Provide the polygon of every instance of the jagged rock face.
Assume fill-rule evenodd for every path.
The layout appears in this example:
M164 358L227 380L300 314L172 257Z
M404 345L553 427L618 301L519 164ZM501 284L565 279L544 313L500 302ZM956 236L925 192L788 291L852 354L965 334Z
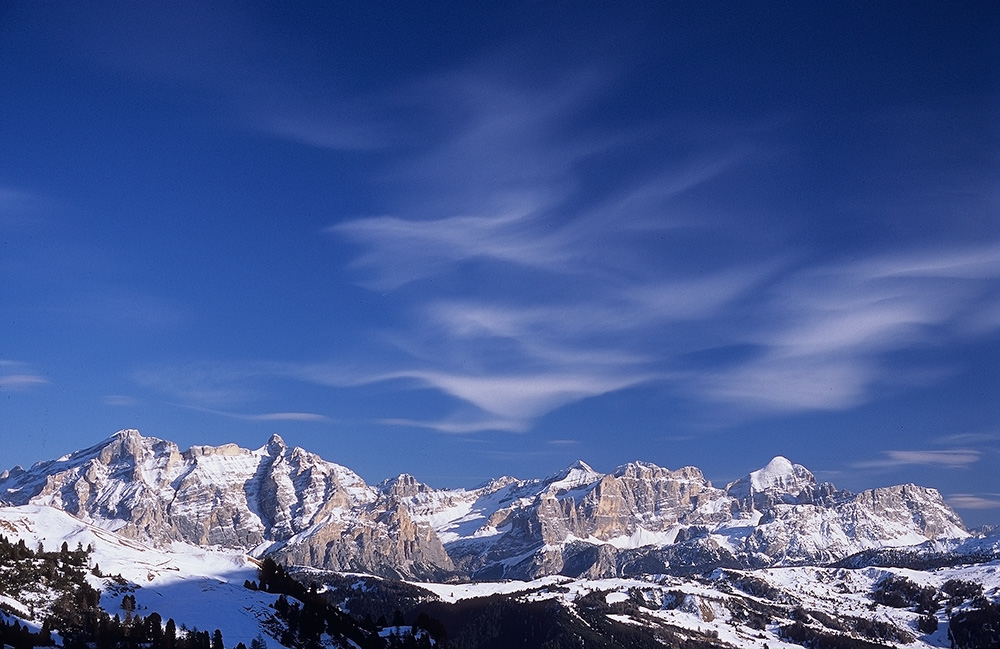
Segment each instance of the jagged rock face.
M291 564L316 566L339 571L365 572L391 578L443 579L455 573L455 568L434 530L429 526L415 523L406 509L395 504L386 509L372 508L351 519L338 518L285 545L276 552L276 556Z
M697 468L687 467L674 471L646 463L630 463L605 476L580 462L545 480L496 482L476 490L422 491L402 499L417 519L440 521L436 525L455 566L478 579L514 578L523 580L556 573L572 576L609 577L640 572L690 572L717 567L757 567L831 562L873 547L918 543L933 538L966 536L961 521L935 491L912 486L884 488L856 495L817 481L807 469L780 457L721 490L712 486ZM452 520L441 514L449 510L456 512Z
M265 543L282 543L289 556L309 555L309 548L320 542L303 533L309 531L322 538L344 537L342 518L360 531L356 556L346 559L343 551L328 553L330 565L317 561L313 566L334 568L349 565L356 570L385 565L409 577L408 567L426 564L425 572L453 568L434 531L428 525L414 523L405 511L376 525L379 513L371 510L379 495L351 471L298 448L288 448L276 434L262 449L250 450L229 444L217 447L197 446L182 452L171 442L143 436L129 429L92 448L9 475L0 484L1 497L15 504L42 504L60 508L84 520L159 545L172 541L250 549ZM292 551L296 540L305 546L301 552ZM368 523L377 533L366 533Z
M697 468L687 467L674 471L646 463L629 463L611 475L603 477L583 499L578 518L582 524L579 536L585 538L590 535L603 540L632 535L640 528L655 532L664 531L679 523L700 524L725 520L728 515L717 507L708 506L725 497L721 491L712 487Z
M0 474L0 499L16 504L47 504L104 527L154 543L179 541L273 552L289 563L398 577L438 579L463 574L477 579L530 578L559 573L575 577L605 577L651 572L695 573L706 569L828 563L868 549L917 544L931 539L967 536L962 523L935 490L909 485L875 489L856 495L816 481L810 471L781 457L720 489L712 486L697 468L668 469L647 463L633 462L605 475L580 462L543 480L497 479L476 489L434 489L405 474L372 488L353 472L273 437L265 446L252 451L230 444L217 447L197 446L182 452L172 443L123 430L103 443L60 459Z
M384 481L377 486L378 492L387 498L396 500L400 499L413 498L421 494L427 494L433 491L428 485L419 482L414 476L404 473L392 479Z
M907 545L906 538L914 532L929 539L964 536L965 528L961 518L945 503L937 490L910 484L866 490L836 509L844 523L845 532L853 537L863 537L871 540L899 538L902 542L897 545Z

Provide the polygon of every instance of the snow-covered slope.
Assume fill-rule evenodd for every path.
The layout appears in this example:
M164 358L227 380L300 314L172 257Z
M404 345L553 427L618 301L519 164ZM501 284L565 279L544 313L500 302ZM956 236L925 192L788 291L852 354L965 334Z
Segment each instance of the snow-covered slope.
M705 578L691 579L663 575L640 578L575 579L553 576L533 580L466 584L419 584L450 603L500 594L528 601L557 601L569 606L588 598L606 606L606 614L617 621L655 629L660 627L685 634L702 646L799 649L804 646L952 647L948 626L964 612L1000 598L1000 560L984 564L963 565L931 571L868 568L856 570L811 567L773 568L752 571L718 570ZM923 598L922 603L895 596L889 589L894 585ZM979 588L982 595L979 601L969 594L954 594ZM836 644L816 640L821 636L836 638Z
M253 638L261 633L261 624L272 618L275 595L243 588L244 581L256 579L257 567L245 554L234 550L208 549L179 542L172 543L170 548L155 548L82 521L62 511L47 506L28 505L16 507L0 507L0 533L12 541L24 540L27 547L56 550L65 542L70 547L92 548L91 560L105 577L88 575L88 581L101 592L101 606L111 614L126 616L120 605L125 593L135 596L137 614L159 613L164 621L173 618L178 626L211 631L220 629L228 646L235 646L239 641L249 646ZM35 609L30 601L20 602L17 610ZM37 606L38 616L45 608Z

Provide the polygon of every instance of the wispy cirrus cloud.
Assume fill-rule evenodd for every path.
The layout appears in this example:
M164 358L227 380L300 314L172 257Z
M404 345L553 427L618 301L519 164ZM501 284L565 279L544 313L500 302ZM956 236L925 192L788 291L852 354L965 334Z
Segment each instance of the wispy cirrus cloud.
M558 235L546 234L528 212L517 212L496 216L456 216L426 221L415 221L392 217L362 218L330 226L327 231L343 235L369 248L354 264L358 267L371 271L374 277L364 283L376 289L393 289L412 281L447 272L463 261L485 259L531 268L558 271L569 271L576 256Z
M858 468L892 468L906 466L932 466L951 469L960 468L965 468L979 461L982 455L980 451L972 449L948 449L946 450L895 450L885 451L882 459L858 462L853 465Z
M485 431L499 431L513 433L522 433L526 431L526 422L499 418L479 417L463 417L459 415L453 415L445 419L433 420L429 419L385 418L377 420L381 424L392 426L429 429L440 433L460 435Z
M451 335L464 337L489 336L523 339L534 336L546 338L553 342L613 332L626 332L677 322L702 320L717 315L750 290L764 281L773 270L763 267L714 272L702 277L672 279L627 286L611 285L602 287L595 283L591 293L568 303L526 304L508 304L478 300L432 302L425 308L430 321L438 324Z
M447 115L447 121L417 125L417 131L436 133L432 141L387 169L383 177L396 188L397 201L389 215L345 219L325 230L361 248L353 263L362 285L376 290L397 292L409 307L407 322L385 335L396 351L348 372L337 362L288 370L305 380L341 387L391 382L439 391L461 403L453 416L439 420L391 419L391 423L424 426L447 432L527 429L538 417L573 402L663 378L662 351L635 342L673 323L693 324L715 315L775 271L773 263L745 269L721 268L674 277L635 255L632 246L672 227L701 227L690 222L674 224L666 208L673 199L728 172L743 158L730 150L700 153L602 193L598 201L572 205L584 179L578 169L638 134L575 135L571 123L600 90L602 74L582 69L554 85L525 86L475 68L424 79L406 87L405 100L382 92L380 99L423 106L424 114Z
M447 90L475 88L456 104L466 109L463 121L436 146L395 171L409 182L424 181L449 199L441 202L414 191L402 214L346 220L327 229L363 247L355 263L365 285L382 290L407 289L409 298L421 303L408 328L394 334L411 358L400 359L404 369L388 375L430 386L490 414L525 423L565 403L654 380L674 380L694 398L756 411L844 410L869 401L880 382L914 380L915 375L894 368L886 358L893 352L929 346L964 335L962 321L987 322L998 301L992 287L1000 275L1000 244L872 255L846 264L809 265L787 258L752 261L686 257L679 268L643 248L654 231L671 240L671 228L708 228L675 216L674 201L686 192L723 177L750 156L749 146L700 153L633 186L620 186L583 206L572 204L583 178L575 169L614 146L614 137L586 147L556 134L594 90L593 84L579 83L566 99L542 106L547 95L459 76L437 80ZM673 357L685 352L738 345L757 350L741 359L679 373L672 365ZM442 277L446 292L411 282ZM573 376L578 389L558 389L561 377ZM458 204L466 213L440 215ZM511 288L510 276L521 277L522 284ZM485 191L492 200L476 202Z
M101 398L101 402L105 405L115 407L133 407L141 404L141 400L135 397L126 395L106 395Z
M288 371L305 380L340 386L392 382L432 389L455 399L462 415L423 423L450 432L486 429L524 430L545 413L575 401L653 381L671 384L697 401L743 413L850 409L871 400L884 382L917 382L949 368L901 368L890 359L895 352L927 348L990 333L1000 327L1000 303L994 287L1000 276L1000 243L870 253L847 263L807 263L771 247L739 256L728 255L739 214L692 216L680 203L690 192L709 187L761 156L755 137L726 130L725 144L702 136L700 148L680 137L676 155L613 181L616 168L641 138L672 136L668 125L626 130L580 128L582 114L607 90L608 71L579 68L555 84L529 85L499 74L494 61L412 81L401 87L333 100L325 111L275 111L261 129L317 147L341 150L391 146L398 154L377 175L389 198L377 215L349 218L330 225L325 232L355 244L360 251L351 263L362 286L396 295L401 325L381 334L395 349L346 376L341 368L318 372L306 366ZM688 353L739 347L742 351L702 367L678 366L678 358ZM685 248L693 232L711 244L696 252ZM593 191L594 169L604 170L599 191Z
M954 508L961 509L981 510L1000 509L1000 494L996 493L972 494L952 494L946 497L946 502Z
M975 433L959 433L940 437L933 441L943 445L969 445L986 444L1000 441L1000 433L996 433L974 432Z
M256 413L243 413L181 405L185 408L241 421L260 422L274 422L278 421L291 422L309 422L326 423L334 421L329 417L318 413L302 412L278 412Z
M804 269L791 274L775 285L758 315L763 321L748 339L763 349L756 357L703 382L709 395L723 401L740 402L755 408L783 410L844 409L869 400L872 388L880 381L899 380L885 356L894 351L926 347L975 335L964 327L965 320L996 307L1000 299L994 288L1000 277L1000 244L899 255L874 256L851 264Z
M654 375L620 371L617 375L592 368L575 368L549 369L544 371L513 373L486 372L474 374L442 370L402 370L368 375L355 371L346 372L336 365L315 365L307 367L288 367L284 371L301 379L337 387L351 387L396 381L418 388L432 388L474 407L472 411L460 408L449 419L423 420L401 418L383 419L385 423L414 425L452 433L486 430L526 431L534 419L561 406L583 399L622 389L655 379Z
M50 383L47 379L32 368L30 364L18 361L0 360L0 392L11 392L27 390Z

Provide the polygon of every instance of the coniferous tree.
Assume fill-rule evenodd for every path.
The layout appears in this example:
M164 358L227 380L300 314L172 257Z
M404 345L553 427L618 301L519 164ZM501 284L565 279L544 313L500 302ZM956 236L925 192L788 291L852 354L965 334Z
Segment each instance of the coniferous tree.
M173 618L169 618L166 624L164 635L163 644L166 649L175 649L177 645L176 623Z
M162 619L159 613L153 612L145 618L146 636L151 643L151 649L160 649L164 646L163 641L163 630Z

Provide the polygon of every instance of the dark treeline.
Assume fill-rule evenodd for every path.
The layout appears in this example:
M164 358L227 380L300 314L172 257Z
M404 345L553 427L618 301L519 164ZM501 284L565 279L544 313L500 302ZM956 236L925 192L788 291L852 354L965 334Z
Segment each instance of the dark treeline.
M398 647L410 649L424 649L433 646L426 632L403 630L380 637L379 630L389 626L387 622L380 624L367 616L362 620L358 620L342 611L320 594L316 582L307 586L289 575L285 568L270 558L265 558L261 563L259 573L259 583L246 581L246 587L280 595L274 605L276 617L283 623L279 638L282 645L302 649L315 649L322 646L322 637L324 633L337 640L348 640L363 649L394 649ZM398 627L405 626L401 613L393 619Z

